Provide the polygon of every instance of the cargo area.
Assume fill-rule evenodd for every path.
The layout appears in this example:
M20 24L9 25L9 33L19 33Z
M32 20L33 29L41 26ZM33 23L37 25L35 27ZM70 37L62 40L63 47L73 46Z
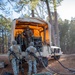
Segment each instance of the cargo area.
M11 35L11 41L15 39L17 41L17 44L21 45L22 51L24 51L27 47L25 44L26 41L29 42L25 39L25 36L23 35L23 32L26 30L27 27L29 27L29 28L32 32L33 33L33 36L32 39L33 39L35 46L38 46L36 45L36 42L38 42L39 43L39 46L38 47L42 47L43 44L49 43L50 39L49 37L51 36L49 35L49 31L48 31L48 24L42 20L36 19L35 18L18 19L13 21L13 25L12 25L12 33L13 35ZM35 42L35 41L37 41ZM41 41L39 42L39 41ZM41 42L41 43L40 42Z

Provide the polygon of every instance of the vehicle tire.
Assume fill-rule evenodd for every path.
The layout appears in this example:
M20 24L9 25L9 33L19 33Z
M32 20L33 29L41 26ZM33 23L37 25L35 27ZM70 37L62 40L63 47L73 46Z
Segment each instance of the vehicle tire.
M60 58L60 56L54 56L55 61L56 60L59 60Z
M47 67L48 66L48 58L47 57L41 57L41 58L39 58L40 59L39 61L38 60L36 60L37 61L37 64L39 67ZM41 59L43 59L41 60ZM44 63L42 64L42 63ZM45 64L43 65L43 64Z

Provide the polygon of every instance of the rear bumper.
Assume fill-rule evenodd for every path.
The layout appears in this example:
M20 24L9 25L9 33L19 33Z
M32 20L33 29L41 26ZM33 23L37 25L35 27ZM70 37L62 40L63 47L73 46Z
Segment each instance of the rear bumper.
M60 56L64 53L62 52L58 53L54 53L56 54L52 53L51 56Z
M57 53L53 54L53 53L47 56L48 60L51 59L55 58L53 57L55 56L59 56L63 55L63 52L59 52L61 53Z

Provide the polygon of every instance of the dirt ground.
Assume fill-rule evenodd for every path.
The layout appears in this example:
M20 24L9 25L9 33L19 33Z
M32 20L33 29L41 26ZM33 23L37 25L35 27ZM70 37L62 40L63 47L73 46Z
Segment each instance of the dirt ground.
M65 69L60 65L58 61L52 59L50 60L49 61L48 67L44 68L40 67L38 67L38 73L41 72L48 72L48 71L53 72L60 73L58 74L53 74L56 75L75 75L75 74L72 74L75 72L71 72L66 69ZM75 69L75 54L71 54L69 55L62 55L59 61L66 67L71 69ZM5 72L9 72L13 73L13 72L10 62L9 63L7 55L0 55L0 61L3 61L7 64L9 65L5 68L1 69L0 70L0 75L4 72L7 71ZM24 75L27 75L27 68L28 70L27 65L25 66L24 64L24 68L25 74ZM22 75L20 71L20 74L18 75Z

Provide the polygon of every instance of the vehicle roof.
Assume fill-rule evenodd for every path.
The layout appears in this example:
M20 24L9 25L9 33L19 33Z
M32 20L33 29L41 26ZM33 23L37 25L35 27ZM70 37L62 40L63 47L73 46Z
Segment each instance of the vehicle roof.
M27 25L32 26L45 27L47 27L48 23L47 25L47 21L46 23L44 20L32 17L28 17L26 18L21 18L15 19L12 21L16 21L16 29L20 28L24 29L26 25L27 26L29 26Z

